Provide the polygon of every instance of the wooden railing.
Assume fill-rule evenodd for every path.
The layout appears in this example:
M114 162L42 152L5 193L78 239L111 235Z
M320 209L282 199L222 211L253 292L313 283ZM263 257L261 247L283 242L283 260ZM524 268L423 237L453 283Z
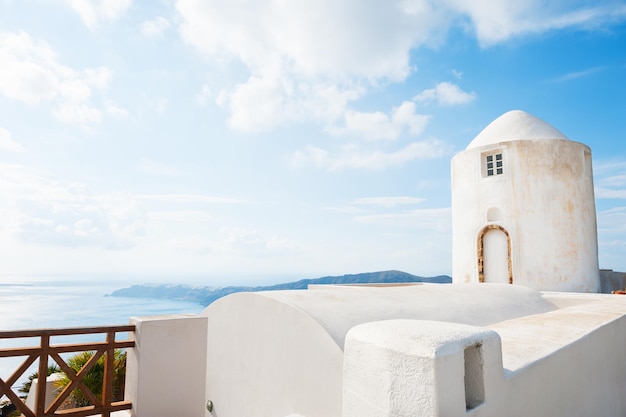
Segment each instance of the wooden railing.
M133 325L114 326L8 331L0 331L0 339L39 338L39 346L0 349L0 358L15 357L27 357L7 380L0 379L0 399L5 395L25 417L43 417L62 416L81 417L98 415L109 417L112 412L130 409L132 405L129 401L113 401L114 358L116 349L125 349L134 347L134 340L116 340L117 333L131 333L136 329ZM31 410L19 396L11 388L33 364L39 358L38 369L39 381L37 385L35 409ZM46 406L46 377L48 373L49 357L53 360L70 381L47 408ZM98 361L104 355L104 374L102 392L99 399L84 383L83 379ZM101 342L70 343L70 344L52 343L51 338L61 336L87 335L88 334L99 334L106 335L106 340ZM60 355L73 352L93 352L92 356L78 372L74 371ZM92 405L80 408L58 409L75 389L79 389Z

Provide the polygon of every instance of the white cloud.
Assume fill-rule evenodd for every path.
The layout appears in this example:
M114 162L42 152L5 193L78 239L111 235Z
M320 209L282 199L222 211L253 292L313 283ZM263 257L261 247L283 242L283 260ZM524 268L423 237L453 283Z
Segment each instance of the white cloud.
M285 237L277 236L273 236L267 240L266 239L265 245L268 250L275 251L284 251L291 252L296 249L296 244L291 240Z
M589 68L585 70L575 72L571 72L560 76L552 80L555 82L563 82L585 77L602 71L606 68L604 67L601 66Z
M348 102L357 98L363 93L359 87L341 89L322 81L296 80L289 77L262 77L252 76L244 83L237 84L232 90L221 90L216 99L217 104L230 110L229 125L232 129L248 132L267 130L277 125L310 120L326 123L336 120L342 116Z
M602 187L595 187L595 197L599 199L626 199L626 189L622 188L620 189L614 189ZM626 177L623 177L623 180L626 180Z
M329 133L334 134L346 135L354 133L362 137L367 140L394 140L406 133L410 135L416 135L422 132L429 120L429 116L415 113L415 104L411 102L405 101L398 107L393 109L390 115L380 112L360 112L348 110L345 114L345 127L337 128L331 127L326 129Z
M144 194L137 197L141 200L166 202L183 204L192 203L224 204L239 204L248 203L244 200L235 198L210 196L198 194Z
M191 223L196 226L201 223L210 222L214 220L213 216L205 211L188 209L181 209L179 210L156 210L152 211L148 214L149 220L155 220L159 222Z
M5 129L0 127L0 151L14 152L18 153L20 152L24 152L24 148L16 141L12 137L12 133Z
M128 112L126 109L119 107L113 102L111 100L107 100L105 103L105 112L118 119L124 119L128 117Z
M94 91L105 91L111 77L111 71L104 67L76 70L59 63L52 47L45 42L32 38L28 33L0 33L0 93L10 99L34 105L44 102L53 103L52 113L62 122L84 124L101 122L103 112L92 103ZM122 113L122 109L107 104L104 111L118 116Z
M152 106L157 113L161 114L165 112L169 103L169 100L165 97L159 97L152 101Z
M312 166L332 171L347 169L360 169L381 170L389 167L400 166L417 159L427 159L439 157L445 155L448 151L442 142L433 139L419 142L414 142L401 149L390 152L363 150L357 147L347 147L337 154L309 145L302 151L298 151L291 155L290 162L293 167Z
M418 204L426 200L420 198L404 196L398 196L394 197L379 197L361 198L353 201L354 204L378 207L391 208L400 205L411 205Z
M217 102L230 112L230 128L249 132L268 129L278 125L306 120L334 127L350 110L348 105L382 83L402 82L414 71L410 58L412 51L425 45L440 46L451 27L460 25L474 33L483 46L504 42L512 37L568 27L584 28L600 26L602 22L626 18L626 8L618 2L591 8L583 2L554 2L549 5L532 0L504 0L493 3L480 0L445 0L438 2L418 0L394 0L364 4L359 0L298 2L267 0L243 0L235 2L210 2L199 0L177 0L176 5L180 18L179 30L183 39L214 62L241 64L248 72L245 76L226 85L217 94ZM430 94L442 105L466 103L473 100L476 94L464 92L452 84L441 84ZM350 117L364 116L375 128L383 122L380 113L362 115L358 112L351 112ZM460 78L460 72L452 72L456 78ZM321 90L331 91L327 97Z
M425 90L414 97L414 100L422 102L429 102L433 101L443 106L448 106L464 104L474 101L476 97L476 93L468 93L463 91L457 85L446 82L442 82L437 84L434 88Z
M85 25L91 29L95 28L100 21L105 20L115 20L120 18L129 8L131 6L132 0L64 0L64 2L74 10L78 14Z
M286 237L274 235L270 237L264 236L256 230L245 229L241 228L231 228L220 231L222 235L221 239L206 242L205 245L210 251L221 255L251 257L263 257L288 253L293 253L296 249L296 244Z
M152 20L144 21L141 25L141 31L145 36L154 37L162 37L163 33L171 27L169 21L163 17L159 16Z
M13 165L1 165L3 175L0 179L0 193L5 197L0 207L3 211L3 227L24 243L76 247L94 247L117 250L132 248L145 233L146 223L145 209L139 201L124 193L97 194L81 183L54 180L35 174L24 168Z
M594 184L595 188L594 192L596 199L626 199L626 161L613 161L609 162L603 162L599 163L594 166Z
M472 28L481 45L485 47L506 41L512 37L527 34L541 33L552 30L567 28L591 29L600 27L608 21L623 20L626 16L626 7L618 1L610 1L603 5L588 6L588 2L580 1L556 1L549 4L531 0L516 1L512 0L493 2L485 2L481 0L446 0L452 12L469 17Z
M147 174L165 177L173 177L171 178L182 177L188 175L185 171L179 168L166 164L146 158L141 158L139 162L139 171Z
M92 123L99 123L102 119L102 112L95 108L85 104L61 104L53 110L53 114L61 121L65 123L87 124Z
M435 209L419 209L398 213L365 215L357 216L356 220L360 222L367 223L404 228L416 228L424 230L432 230L436 231L447 232L451 230L451 212L450 208L437 208Z
M196 100L198 104L203 105L207 104L212 95L211 87L209 85L205 84L202 88L200 92L196 96Z
M182 18L181 32L184 39L205 54L222 56L238 59L253 70L257 75L291 71L306 76L328 76L341 78L347 75L368 78L389 78L397 80L405 79L409 72L409 50L413 44L426 41L432 32L438 30L436 12L431 6L422 7L420 11L425 19L417 20L399 7L389 7L389 3L370 3L366 8L358 0L347 0L339 4L328 0L304 3L279 2L270 0L251 0L235 3L219 3L196 0L178 0L177 8Z
M198 49L201 53L217 59L240 61L250 70L249 78L233 87L222 90L219 102L231 111L230 126L235 129L250 131L267 129L276 125L302 120L315 120L325 123L342 117L346 102L361 96L363 87L381 80L403 81L410 72L409 53L412 45L426 41L430 34L439 30L437 13L429 6L421 9L430 16L425 26L398 7L390 7L385 3L371 3L366 7L356 0L350 0L339 3L327 1L300 3L278 2L269 0L247 1L243 3L216 3L193 0L179 0L176 5L182 19L180 28L183 39Z
M31 104L36 104L41 101L52 100L60 94L60 86L67 77L71 80L76 78L75 73L69 68L60 66L56 61L54 51L47 43L35 40L28 34L24 32L18 33L0 33L0 60L3 64L0 68L0 93L11 99L22 101Z
M615 207L608 210L598 211L598 233L604 235L616 235L621 238L626 231L626 207ZM626 242L622 242L624 245Z
M597 213L598 229L599 259L601 268L619 268L619 265L623 265L623 259L626 248L626 240L624 236L626 232L626 207L615 207L608 210L604 210Z
M111 70L105 67L101 67L97 68L88 68L83 71L85 81L88 85L92 85L98 89L103 90L107 88L112 75Z

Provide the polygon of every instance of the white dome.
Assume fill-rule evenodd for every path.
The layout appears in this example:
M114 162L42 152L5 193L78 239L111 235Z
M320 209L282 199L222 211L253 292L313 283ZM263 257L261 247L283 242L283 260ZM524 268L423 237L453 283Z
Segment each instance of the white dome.
M528 113L518 110L514 110L506 113L497 118L481 131L470 143L466 149L470 149L503 142L522 140L544 140L546 139L569 140L564 134L546 122Z

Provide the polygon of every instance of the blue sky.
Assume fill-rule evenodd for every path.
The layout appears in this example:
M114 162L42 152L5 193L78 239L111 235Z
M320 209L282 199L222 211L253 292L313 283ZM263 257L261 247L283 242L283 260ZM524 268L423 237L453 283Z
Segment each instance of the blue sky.
M0 281L35 275L219 284L260 282L391 269L422 275L451 273L450 162L491 120L512 109L522 109L550 123L569 137L593 148L601 267L626 270L626 1L562 1L510 0L374 1L190 0L141 2L129 0L0 0Z

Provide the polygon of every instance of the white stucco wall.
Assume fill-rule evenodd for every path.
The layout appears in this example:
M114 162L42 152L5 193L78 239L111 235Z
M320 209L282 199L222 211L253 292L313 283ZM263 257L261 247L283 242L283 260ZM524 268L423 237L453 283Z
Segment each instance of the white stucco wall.
M133 317L129 322L137 327L134 334L135 348L128 350L125 398L132 402L131 414L136 417L170 417L174 416L197 417L204 416L206 403L205 392L207 322L206 317L189 314L167 316Z
M208 359L206 371L206 397L214 403L214 410L205 416L224 417L281 417L295 415L310 417L339 417L341 410L341 376L342 350L321 326L306 313L291 305L277 301L260 293L241 293L225 297L211 304L203 313L208 318Z
M348 333L345 347L343 417L465 417L467 413L483 407L484 402L494 402L494 396L500 393L503 384L500 339L496 332L487 329L453 323L412 320L389 320L358 325Z
M590 149L585 145L564 139L514 140L471 147L455 156L452 161L453 272L453 282L478 282L478 238L484 228L490 225L502 226L509 234L511 243L511 264L514 283L540 290L586 292L599 292L596 220ZM495 152L503 153L505 174L488 177L483 176L482 157Z
M50 405L61 391L60 387L56 386L56 382L62 378L62 374L60 373L54 373L46 378L46 384L45 407L46 409ZM30 389L25 401L25 405L31 410L36 410L36 395L38 387L39 377L32 380Z
M133 402L132 416L153 417L174 415L216 417L298 417L537 416L626 416L626 397L622 394L626 381L626 363L622 359L626 338L626 296L605 294L540 292L521 286L504 284L429 284L389 287L326 286L304 291L285 291L235 294L215 302L199 316L135 318L137 347L129 352L126 397ZM212 401L213 411L205 410L206 400Z
M609 295L569 296L565 294L546 294L546 298L552 299L556 303L570 306L537 316L530 316L488 326L500 335L502 342L503 363L505 376L505 391L489 415L526 416L600 416L613 417L626 415L626 400L623 389L626 385L626 364L622 359L626 336L626 297Z
M565 308L540 314L521 317L481 328L450 323L439 323L414 320L393 320L370 323L355 327L347 334L344 373L344 417L475 416L490 417L513 416L579 417L592 416L614 417L626 415L626 400L623 390L626 385L626 362L622 360L626 336L626 296L597 295L593 297L567 296L562 293L545 295ZM482 377L483 402L466 402L467 398L480 397L481 390L476 391L472 386L473 381ZM481 355L463 354L470 346L481 346ZM479 367L471 366L477 358ZM470 383L466 382L468 373L472 378Z
M507 285L457 285L427 284L391 288L383 287L326 286L304 291L279 291L235 294L221 299L212 304L202 313L208 320L207 347L208 356L206 397L214 403L214 411L206 416L225 417L255 416L260 417L281 417L294 414L310 417L342 417L343 351L346 335L354 326L378 320L407 319L446 321L483 326L519 317L551 311L556 307L536 292L524 287Z

